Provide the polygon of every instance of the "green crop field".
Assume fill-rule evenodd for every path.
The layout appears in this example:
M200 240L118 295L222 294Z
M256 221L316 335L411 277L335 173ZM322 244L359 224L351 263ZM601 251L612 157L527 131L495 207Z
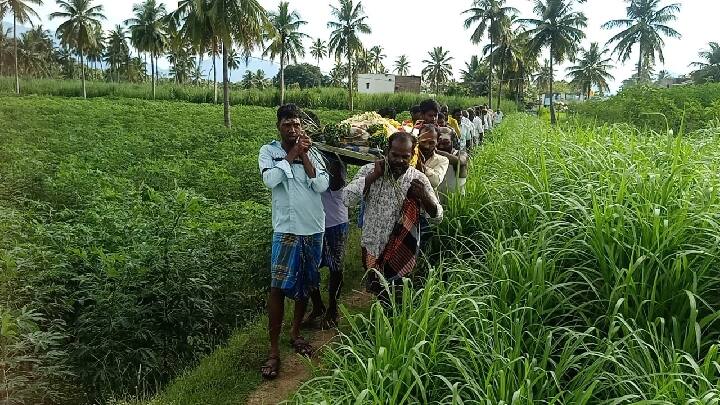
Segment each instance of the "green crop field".
M0 0L0 405L214 405L278 403L314 404L593 405L720 405L720 44L714 16L720 15L720 1L457 0L442 3L368 0L293 1L245 0ZM428 173L444 168L444 159L430 161L432 110L460 113L458 140L469 148L466 192L443 197L442 221L421 221L422 233L409 232L412 210L403 205L401 222L383 221L392 240L377 258L384 266L403 258L415 267L391 298L366 291L363 245L370 242L355 223L371 224L364 231L386 236L359 207L349 207L349 230L341 277L321 268L320 295L330 304L319 325L330 326L337 300L341 313L336 327L321 329L284 298L269 287L273 202L258 167L259 148L278 137L277 107L291 103L318 114L319 128L303 120L314 141L342 139L348 148L386 143L381 131L400 127L387 114L423 133L417 167ZM283 237L288 283L316 280L307 267L307 243L301 241L295 258ZM428 195L407 194L429 212ZM386 151L384 186L396 149ZM324 311L314 294L310 319ZM375 183L362 198L371 198L380 186ZM422 247L411 261L413 242ZM323 255L341 253L324 245Z
M452 199L434 240L429 276L405 294L406 300L388 312L375 305L368 313L348 314L344 338L324 351L314 379L309 381L290 399L297 403L459 403L482 397L493 403L716 403L720 398L720 297L720 243L720 131L710 120L693 132L644 131L640 122L599 126L586 119L552 128L542 119L514 113L473 156L467 197ZM264 352L263 312L270 230L269 194L260 181L256 158L260 145L276 137L274 109L248 106L232 107L234 129L222 128L222 106L176 102L97 98L87 100L39 96L0 97L3 142L0 152L0 275L3 364L5 368L4 387L22 402L89 403L157 395L153 403L226 403L245 398L261 380L257 371ZM324 121L339 121L349 114L343 110L316 110ZM357 250L349 260L358 267Z
M440 257L424 284L406 292L402 303L387 313L376 304L369 314L354 316L351 330L325 357L317 378L307 382L294 397L294 403L503 403L614 404L637 403L717 403L720 398L720 297L717 293L720 286L720 200L719 131L689 139L665 137L621 127L565 127L555 130L533 117L514 114L492 136L488 144L474 156L467 198L453 200L435 242Z
M180 103L95 99L91 101L40 97L1 97L0 198L0 318L2 322L2 355L10 380L3 380L18 399L44 398L62 403L149 393L225 340L231 330L255 318L264 304L271 228L269 197L257 170L257 155L260 145L276 137L275 110L261 107L233 107L234 130L222 128L222 107ZM317 111L322 119L337 121L347 116L342 112Z

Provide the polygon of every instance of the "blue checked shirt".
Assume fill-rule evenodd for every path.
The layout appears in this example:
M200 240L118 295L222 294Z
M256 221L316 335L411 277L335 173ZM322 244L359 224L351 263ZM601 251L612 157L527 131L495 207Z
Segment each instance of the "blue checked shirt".
M311 151L309 155L316 172L316 178L308 178L302 163L299 159L291 164L285 159L287 154L278 140L261 147L259 155L259 166L263 179L264 184L272 191L272 220L274 232L301 235L311 235L324 232L325 228L325 215L322 202L321 195L329 186L329 176L325 170L325 166L321 156L317 152Z

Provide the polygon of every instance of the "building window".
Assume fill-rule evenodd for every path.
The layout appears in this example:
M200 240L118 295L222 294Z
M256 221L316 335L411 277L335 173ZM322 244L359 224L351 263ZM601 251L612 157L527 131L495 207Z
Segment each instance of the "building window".
M370 83L366 83L366 89L368 89L369 91L370 87Z

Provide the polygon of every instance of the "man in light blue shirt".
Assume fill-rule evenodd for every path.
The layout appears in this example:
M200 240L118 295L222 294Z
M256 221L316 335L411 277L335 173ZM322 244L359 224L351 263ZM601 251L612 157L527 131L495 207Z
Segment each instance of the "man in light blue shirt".
M308 356L312 354L312 348L299 332L310 294L319 287L319 266L321 262L325 219L321 195L328 187L329 179L321 157L317 151L310 149L312 140L303 132L301 119L302 111L292 103L279 107L277 114L277 126L281 139L260 148L259 165L264 184L272 191L272 211L273 235L271 261L271 287L268 304L269 316L270 352L268 360L262 368L263 377L271 379L277 377L280 364L279 339L284 313L284 301L286 297L295 300L294 316L290 336L291 344L297 353Z

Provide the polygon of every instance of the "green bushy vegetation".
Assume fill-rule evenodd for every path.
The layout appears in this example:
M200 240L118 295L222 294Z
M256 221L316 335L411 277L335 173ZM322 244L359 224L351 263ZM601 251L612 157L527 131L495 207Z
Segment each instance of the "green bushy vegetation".
M606 100L575 104L571 106L573 111L583 117L595 119L600 122L611 123L625 122L635 125L640 128L647 128L663 133L667 131L668 127L678 133L678 131L690 132L712 126L718 126L720 118L720 82L709 84L680 86L668 88L659 88L648 86L635 86L624 90ZM664 114L664 118L657 114Z
M719 286L720 182L718 160L720 145L717 137L661 137L620 127L568 127L554 129L532 117L514 114L495 132L484 149L475 155L466 197L452 200L435 241L441 258L422 286L406 290L401 303L387 312L376 304L369 314L352 317L352 329L325 356L325 367L294 396L295 403L613 403L716 403L720 398Z
M342 110L348 108L347 90L339 88L311 88L303 90L291 89L286 90L286 102L295 103L305 108ZM405 111L429 97L427 95L411 93L400 93L398 94L357 94L355 101L355 108L360 111L376 111L382 108L395 108L398 112ZM87 96L91 98L98 97L107 97L153 99L150 84L143 84L96 82L87 82ZM22 93L49 96L82 97L82 88L80 82L76 80L29 79L23 81ZM172 84L158 84L156 99L182 101L196 103L213 103L214 93L212 88ZM268 107L274 107L280 104L280 91L274 88L245 90L236 88L231 91L231 105L248 105ZM453 107L467 107L487 103L486 98L480 98L453 96L440 96L437 100ZM12 93L14 89L14 79L0 77L0 93ZM513 101L503 100L500 108L505 111L515 111L516 107Z
M0 310L3 364L9 364L0 389L3 398L10 396L13 403L36 403L41 400L62 403L87 402L112 396L148 394L226 339L230 331L256 317L264 303L271 231L269 197L257 170L257 155L260 145L276 137L275 110L261 107L233 107L234 130L222 129L222 107L136 100L84 100L37 97L1 97L0 102L3 141L0 154L0 296L4 297ZM322 119L337 121L346 117L343 112L317 111Z

